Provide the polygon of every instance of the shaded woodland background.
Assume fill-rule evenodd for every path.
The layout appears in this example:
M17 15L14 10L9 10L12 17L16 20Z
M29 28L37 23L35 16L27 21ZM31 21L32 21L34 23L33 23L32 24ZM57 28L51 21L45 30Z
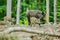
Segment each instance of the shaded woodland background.
M27 7L29 10L40 10L46 12L46 0L21 0L20 6L21 4L21 8L20 11L21 9L20 16L20 24L24 24L27 25L28 23L26 16ZM3 17L6 16L6 12L7 4L7 0L0 0L0 21L3 20ZM53 13L54 7L54 0L50 0L50 7L49 5L50 13L50 17L49 15L50 19L49 17L50 21L51 22L53 23L54 19L54 11ZM16 14L17 6L17 0L12 0L12 17L16 18ZM60 0L57 0L57 6L56 4L57 10L57 22L60 22ZM44 21L41 22L44 23Z

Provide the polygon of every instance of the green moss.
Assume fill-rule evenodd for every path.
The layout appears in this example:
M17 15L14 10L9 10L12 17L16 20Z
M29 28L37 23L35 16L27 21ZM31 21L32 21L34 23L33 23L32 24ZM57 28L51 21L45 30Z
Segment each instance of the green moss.
M0 35L0 40L18 40L18 36L13 35L15 36L13 36L9 35L5 34L7 35Z

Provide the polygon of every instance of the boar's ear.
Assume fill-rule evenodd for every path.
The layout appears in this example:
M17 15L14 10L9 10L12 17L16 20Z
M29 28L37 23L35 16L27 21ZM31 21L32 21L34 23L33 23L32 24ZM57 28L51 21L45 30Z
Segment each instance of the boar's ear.
M46 13L42 12L42 15Z
M44 12L42 12L42 15L45 16L47 14Z

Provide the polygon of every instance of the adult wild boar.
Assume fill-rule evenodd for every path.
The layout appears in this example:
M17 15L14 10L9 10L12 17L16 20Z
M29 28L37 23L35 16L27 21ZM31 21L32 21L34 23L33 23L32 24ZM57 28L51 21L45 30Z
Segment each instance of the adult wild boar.
M31 23L31 22L30 18L33 17L38 18L36 19L44 20L45 16L45 13L39 10L28 10L26 15L28 20L29 26Z

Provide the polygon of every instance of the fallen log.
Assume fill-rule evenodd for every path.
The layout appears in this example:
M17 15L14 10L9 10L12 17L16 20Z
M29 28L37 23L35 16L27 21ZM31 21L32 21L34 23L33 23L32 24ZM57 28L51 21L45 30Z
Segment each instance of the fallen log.
M2 33L8 34L15 31L22 31L32 33L40 34L53 36L60 37L60 34L52 33L39 30L33 30L32 28L24 27L10 27L6 29L2 32L0 32L1 35L1 33L4 34Z

